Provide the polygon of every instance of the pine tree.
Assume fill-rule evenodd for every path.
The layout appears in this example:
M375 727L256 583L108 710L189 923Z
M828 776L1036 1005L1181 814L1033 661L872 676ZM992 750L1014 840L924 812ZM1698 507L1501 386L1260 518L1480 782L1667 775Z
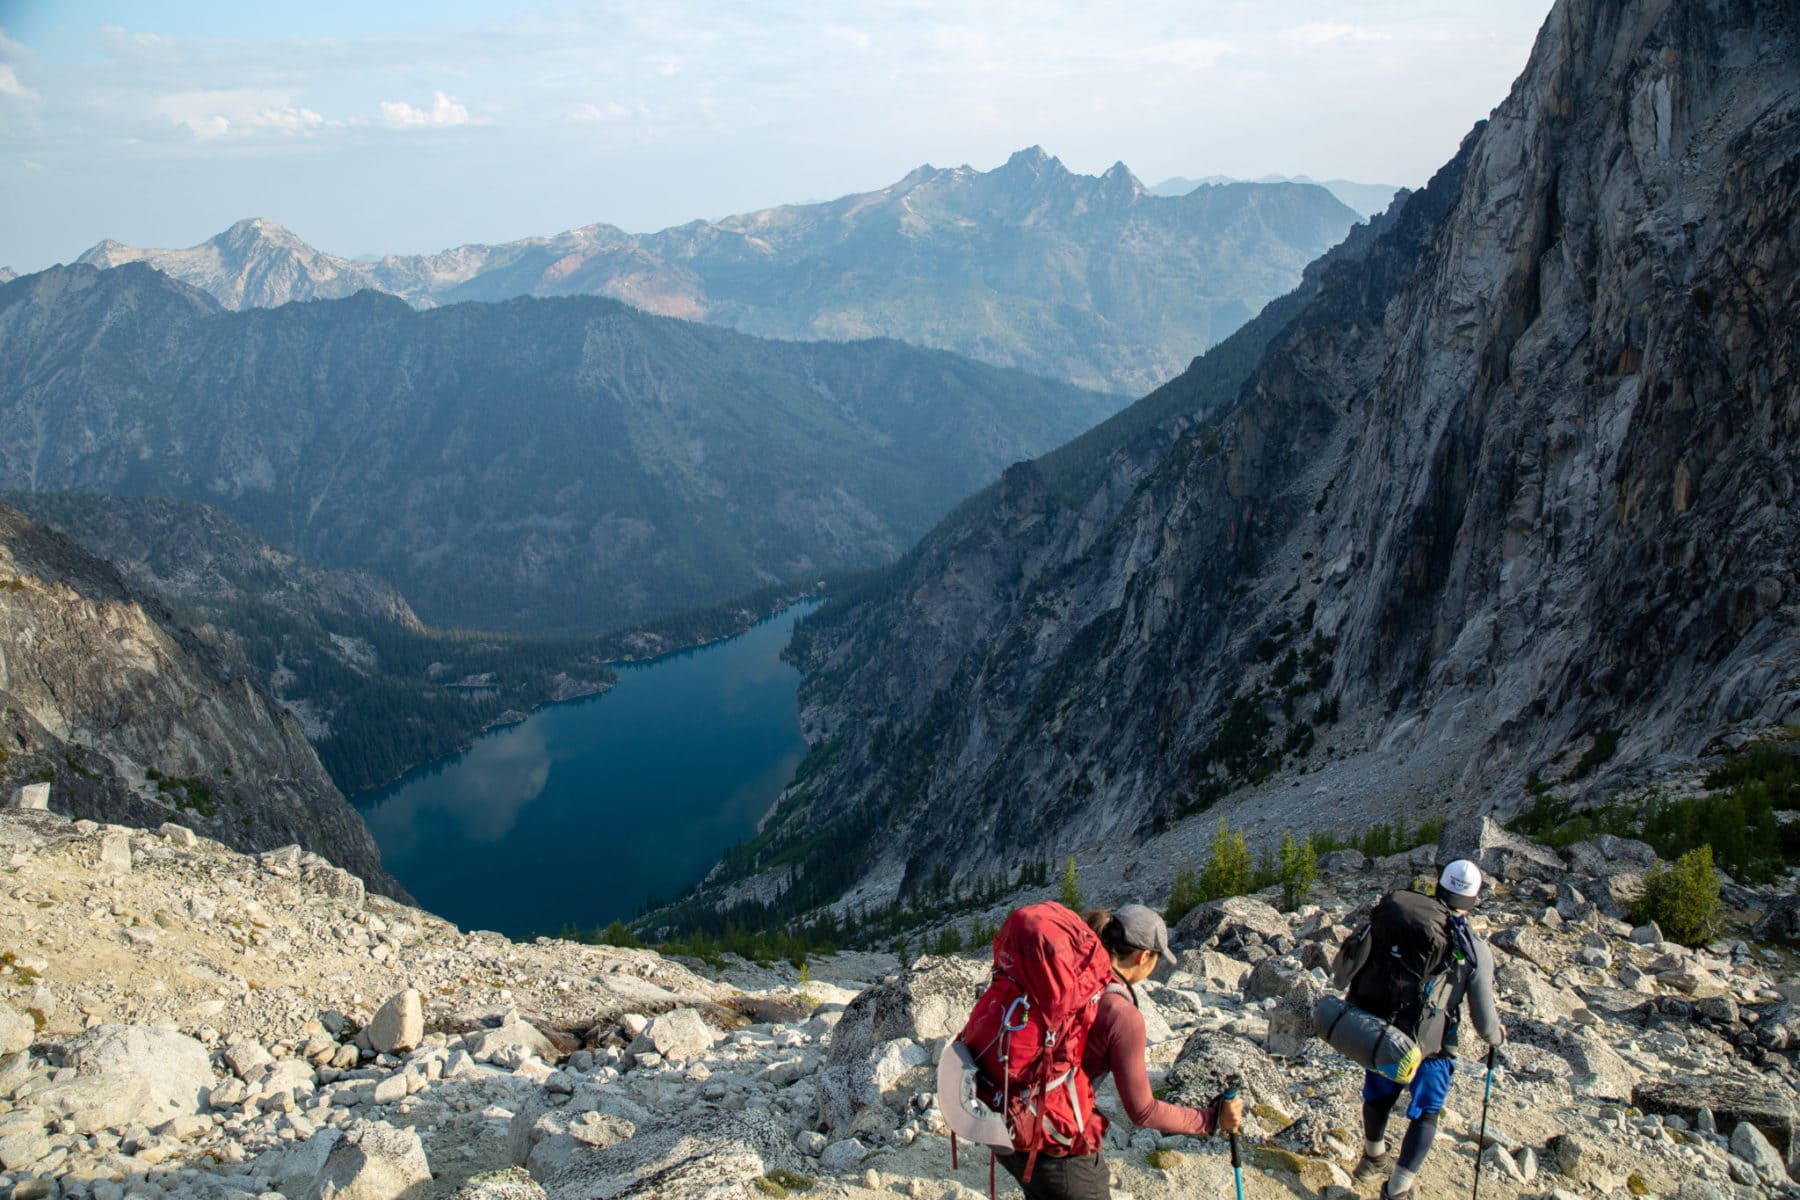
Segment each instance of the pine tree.
M1308 836L1303 842L1297 840L1291 829L1285 831L1278 858L1278 870L1284 908L1291 910L1297 907L1317 877L1317 854L1312 837Z
M1083 901L1079 881L1079 875L1075 858L1072 856L1068 858L1061 882L1060 899L1065 906L1078 913L1083 912Z
M1245 894L1251 889L1252 879L1251 859L1243 832L1230 830L1222 817L1211 845L1211 857L1201 872L1199 880L1199 894L1202 902Z

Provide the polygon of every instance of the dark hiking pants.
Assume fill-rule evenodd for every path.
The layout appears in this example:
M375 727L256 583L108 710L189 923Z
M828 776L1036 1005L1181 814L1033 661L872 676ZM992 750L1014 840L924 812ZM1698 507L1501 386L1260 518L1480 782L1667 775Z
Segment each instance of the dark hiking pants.
M998 1162L1021 1184L1026 1200L1110 1200L1109 1172L1100 1152L1077 1157L1039 1154L1030 1183L1022 1179L1028 1159L1026 1154L999 1155Z

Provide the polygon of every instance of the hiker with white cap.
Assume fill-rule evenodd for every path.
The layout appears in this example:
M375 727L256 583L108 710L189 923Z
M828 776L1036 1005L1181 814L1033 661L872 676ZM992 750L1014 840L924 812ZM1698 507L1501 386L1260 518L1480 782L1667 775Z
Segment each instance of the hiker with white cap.
M1477 1033L1489 1046L1498 1047L1506 1037L1497 1009L1493 954L1485 941L1470 931L1465 915L1478 904L1483 880L1477 864L1461 858L1444 867L1433 896L1410 890L1386 894L1375 906L1368 925L1346 943L1332 966L1335 985L1347 988L1347 1001L1358 1010L1375 1015L1415 1041L1420 1058L1410 1078L1392 1079L1393 1072L1367 1071L1362 1092L1365 1135L1364 1155L1355 1173L1360 1182L1387 1173L1379 1195L1398 1198L1411 1192L1436 1134L1436 1124L1454 1076L1464 1003ZM1390 1154L1385 1137L1389 1117L1403 1090L1411 1092L1407 1112L1410 1124L1396 1156Z

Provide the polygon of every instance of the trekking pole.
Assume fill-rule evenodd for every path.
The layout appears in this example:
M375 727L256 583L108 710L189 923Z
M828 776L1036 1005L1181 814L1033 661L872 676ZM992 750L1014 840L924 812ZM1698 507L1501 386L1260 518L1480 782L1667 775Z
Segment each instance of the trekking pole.
M1239 1139L1237 1132L1233 1131L1229 1135L1230 1156L1233 1169L1237 1200L1243 1200L1242 1174ZM1224 1090L1218 1098L1219 1104L1237 1099L1243 1086L1240 1075L1232 1074L1227 1077L1224 1083Z
M1477 1145L1477 1157L1472 1200L1478 1200L1480 1175L1482 1164L1482 1156L1486 1148L1488 1112L1496 1061L1497 1047L1490 1045L1487 1057L1487 1068L1480 1128Z

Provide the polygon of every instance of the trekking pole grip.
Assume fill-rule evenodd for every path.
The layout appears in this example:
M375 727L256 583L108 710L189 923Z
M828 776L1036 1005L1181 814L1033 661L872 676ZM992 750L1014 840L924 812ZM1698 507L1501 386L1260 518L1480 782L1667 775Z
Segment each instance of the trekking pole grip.
M1215 1115L1224 1103L1239 1099L1243 1085L1242 1077L1234 1072L1225 1079L1222 1090L1215 1102ZM1231 1160L1234 1169L1241 1167L1239 1140L1236 1131L1228 1134Z

